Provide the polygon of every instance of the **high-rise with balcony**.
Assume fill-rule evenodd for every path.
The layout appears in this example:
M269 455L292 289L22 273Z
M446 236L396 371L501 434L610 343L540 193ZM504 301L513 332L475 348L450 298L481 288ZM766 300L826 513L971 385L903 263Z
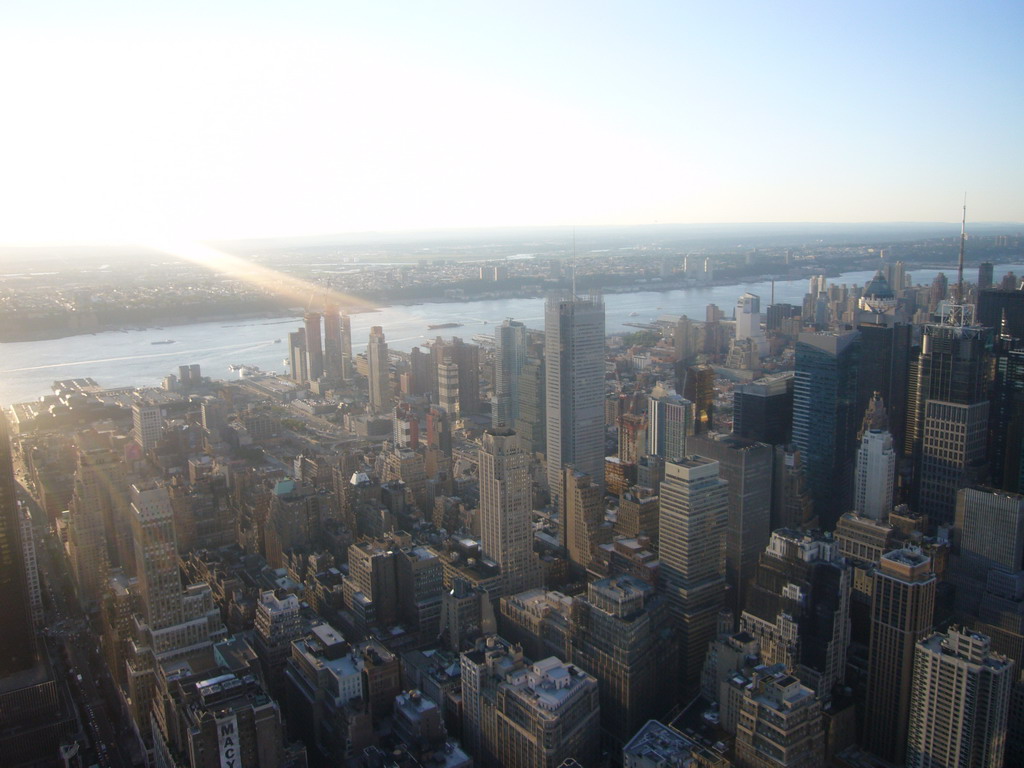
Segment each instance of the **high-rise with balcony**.
M936 587L936 578L929 558L918 548L908 547L883 554L873 575L873 589L868 666L868 675L862 743L869 751L893 763L902 760L906 749L911 698L915 647L932 629Z
M944 634L936 633L916 644L906 759L906 768L930 768L964 766L983 768L998 768L1003 765L1007 723L1014 665L1012 661L991 651L991 640L984 634L954 627Z
M547 470L549 486L557 507L563 469L568 464L590 476L593 482L604 489L604 367L605 311L603 300L598 296L585 297L552 295L547 298L545 310L545 340L547 435Z

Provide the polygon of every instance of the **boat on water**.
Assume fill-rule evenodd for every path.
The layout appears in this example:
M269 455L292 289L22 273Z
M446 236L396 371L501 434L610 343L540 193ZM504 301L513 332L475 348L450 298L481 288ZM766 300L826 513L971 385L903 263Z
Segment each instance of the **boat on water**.
M283 342L282 341L282 339L275 339L274 342L275 344Z
M160 340L151 342L152 345L164 345L171 344L175 343L175 340Z
M427 326L428 330L433 330L451 328L460 327L464 324L457 322L446 322L448 323L432 324Z

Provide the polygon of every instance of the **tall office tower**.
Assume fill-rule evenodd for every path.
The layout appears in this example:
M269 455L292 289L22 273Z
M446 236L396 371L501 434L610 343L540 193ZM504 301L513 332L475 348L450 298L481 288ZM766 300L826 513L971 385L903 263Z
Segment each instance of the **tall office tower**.
M277 481L270 497L264 529L264 554L271 568L284 568L284 553L295 548L313 549L320 540L321 522L326 513L330 497L320 493L311 485L299 483L291 479Z
M179 574L172 505L167 488L142 488L132 485L131 522L138 571L137 575L143 613L150 628L159 630L182 622L182 586Z
M86 602L99 599L105 579L104 573L107 567L120 567L129 575L135 575L135 562L131 534L129 512L129 485L123 464L113 450L103 448L85 449L80 448L77 453L74 487L69 509L70 516L69 545L73 574L80 589L80 598Z
M493 635L480 643L477 649L462 653L460 657L464 707L464 744L478 765L499 765L508 768L557 768L570 757L585 765L592 765L598 757L600 738L598 681L591 675L554 657L531 663L523 657L520 649Z
M1024 496L1014 493L1004 493L984 488L964 488L958 492L955 527L955 542L965 569L973 572L982 580L989 569L996 568L1012 573L1024 569Z
M41 630L45 622L45 615L43 606L36 551L36 546L31 513L25 508L19 511L20 534L25 570L30 612L32 623L35 630Z
M432 394L432 378L430 374L432 358L429 352L425 352L419 347L413 347L410 353L409 362L408 385L404 387L403 394L422 396Z
M735 312L736 325L735 336L736 341L750 340L756 345L759 357L765 357L768 352L768 346L761 325L760 297L747 291L737 301Z
M729 588L727 605L736 617L744 605L749 582L770 536L771 488L774 455L772 446L727 434L709 433L694 438L690 443L692 453L718 461L720 477L728 483L728 517L726 529L726 577Z
M736 765L740 768L817 768L825 763L825 738L820 700L815 696L814 691L783 670L770 670L755 674L753 682L745 688L740 708L736 732Z
M948 297L948 279L944 273L940 272L934 279L930 287L928 297L929 309L933 314L937 311L939 303Z
M772 445L784 445L789 443L792 429L794 373L786 372L765 377L749 383L737 385L734 390L734 418L733 431L736 435Z
M771 525L772 530L784 527L798 529L816 527L812 499L807 489L806 476L803 466L803 459L799 450L790 448L784 445L775 445L774 450Z
M674 392L668 392L659 396L652 395L648 400L647 453L655 455L670 461L681 461L687 454L687 438L694 433L694 404Z
M882 396L888 416L889 430L892 434L896 450L900 451L904 443L904 432L907 409L907 393L913 326L907 323L879 324L861 322L856 326L860 334L861 351L859 369L859 388L857 403L862 412L876 391Z
M965 629L952 628L945 634L937 633L916 644L906 762L907 768L930 768L964 766L983 768L999 768L1003 765L1014 662L991 651L990 637Z
M983 262L979 264L978 270L977 287L979 291L991 288L993 284L994 266L991 262Z
M459 379L459 372L457 364L449 360L444 360L437 365L436 373L437 389L437 405L453 418L457 420L460 416Z
M342 346L342 331L341 316L336 306L327 306L323 317L324 327L324 372L333 381L342 381L342 376L344 361Z
M370 331L367 352L369 368L369 393L370 409L373 413L382 414L391 410L393 400L390 373L390 364L387 344L383 330L381 326L373 326Z
M896 452L892 435L888 430L888 418L881 395L876 392L865 415L857 456L855 483L854 509L862 515L875 520L884 520L893 508L896 470Z
M994 328L1000 328L1004 317L1008 335L1018 339L1024 338L1024 290L1019 290L1016 286L1012 289L991 288L979 291L976 317L979 324L985 327Z
M883 273L889 285L894 292L898 293L907 287L905 264L901 261L884 264Z
M1005 587L999 584L997 575L989 572L998 571L1004 574L1015 574L1024 569L1024 496L983 488L965 488L958 491L953 538L954 551L960 556L953 560L951 577L956 586L956 606L962 613L980 616L994 592L1006 592ZM1020 632L1020 623L1015 629L1008 619L1015 611L1003 606L999 620L1003 629Z
M986 456L989 402L985 386L987 329L974 326L929 325L924 327L921 348L916 364L912 364L906 440L918 462L917 485L918 495L916 508L937 524L952 523L956 491L971 482L983 468Z
M563 468L568 464L590 476L593 482L604 490L604 366L605 312L603 300L598 296L586 298L553 294L548 297L545 309L545 335L547 438L547 475L553 502L558 507Z
M1021 341L1010 337L1006 329L1001 329L992 352L994 358L993 377L990 386L990 419L988 452L991 486L1015 492L1024 488L1024 387L1024 349L1020 349Z
M626 412L617 419L618 441L618 453L617 457L622 463L635 465L641 456L647 454L648 440L648 420L646 416Z
M677 392L681 392L684 398L693 403L694 411L694 423L693 434L702 434L714 428L714 381L715 375L713 367L709 365L697 365L688 367L681 371L677 383Z
M33 666L35 659L35 642L29 603L29 593L20 531L21 527L7 420L0 414L0 610L3 617L3 630L0 634L0 679Z
M284 697L284 669L291 652L291 643L305 633L298 597L283 592L279 594L272 590L261 591L255 610L253 644L267 689L276 700Z
M685 367L695 363L698 350L698 329L686 315L681 315L677 321L672 336L674 351L677 363Z
M527 340L525 324L507 318L495 331L495 340L496 344L495 361L494 403L492 415L492 426L497 426L515 427L519 409L519 380L525 361Z
M936 578L929 559L919 548L909 547L884 553L873 575L873 589L865 713L861 743L874 754L894 763L903 759L907 742L909 713L911 699L915 645L931 631L935 600Z
M675 671L672 665L677 656L675 639L670 627L670 616L664 599L656 593L654 587L634 576L621 574L589 583L586 596L575 597L569 610L568 660L600 680L600 703L601 719L605 729L620 744L624 744L649 719L663 714L674 697Z
M796 349L796 371L794 385L793 441L802 456L815 514L824 528L833 529L837 517L852 504L852 476L855 439L862 411L857 412L857 394L860 339L856 330L842 333L801 333Z
M307 376L310 381L316 381L324 375L324 360L321 330L321 314L316 312L307 312L304 317L307 365Z
M660 487L661 513L659 525L660 585L666 596L680 631L680 674L684 689L693 690L699 682L700 673L708 643L714 638L718 614L725 604L726 582L724 574L725 536L728 519L728 484L719 477L719 462L694 456L679 462L666 462L664 479Z
M291 378L298 383L305 383L308 379L307 357L306 344L306 333L305 329L300 329L288 334L289 352L289 364L291 371Z
M459 337L452 337L453 358L458 366L459 376L459 411L464 416L480 414L482 410L482 401L480 395L480 346L463 342Z
M515 432L506 428L485 430L478 455L481 539L483 554L499 564L501 575L501 594L512 594L536 587L541 583L540 563L533 551L533 539L531 523L531 486L529 478L529 457L522 450Z
M363 625L376 624L384 628L396 623L398 616L398 595L396 559L395 549L389 539L381 540L364 540L350 545L348 549L349 573L344 582L345 602L351 611L364 614Z
M761 556L740 621L740 628L758 641L764 664L784 664L806 685L815 690L820 699L829 701L834 686L843 682L851 626L849 614L852 574L832 537L786 529L772 532L771 540Z
M615 535L630 538L641 536L647 537L656 550L658 545L660 505L660 500L651 488L638 485L620 495L619 508L614 527Z
M564 533L564 544L568 552L569 566L573 576L580 577L587 571L591 563L595 547L610 540L610 529L605 529L606 536L600 537L604 516L603 493L587 474L576 471L572 466L566 466L563 473L564 485L560 495L562 499L562 526Z
M132 406L133 422L133 440L141 447L144 452L150 450L156 446L162 436L163 422L160 406L147 404L142 402L134 402Z
M352 350L352 337L351 320L350 316L343 313L340 317L340 336L342 363L342 379L345 381L350 381L354 373L354 360Z

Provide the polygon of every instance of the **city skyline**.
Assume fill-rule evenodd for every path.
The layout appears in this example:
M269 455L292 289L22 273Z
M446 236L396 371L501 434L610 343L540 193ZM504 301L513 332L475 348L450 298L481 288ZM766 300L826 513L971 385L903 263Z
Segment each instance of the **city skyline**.
M0 200L8 214L5 243L114 242L143 244L163 241L490 226L631 225L678 222L953 221L964 190L978 221L1019 221L1024 208L1014 173L1024 158L1013 127L1023 115L1013 75L1023 63L1014 36L1024 13L1017 4L868 4L852 9L797 2L778 7L654 3L638 9L612 4L597 9L577 3L488 9L457 2L427 9L411 3L380 9L309 1L287 11L229 3L215 9L190 3L129 8L62 2L59 15L29 4L7 10L0 61L19 74L0 89L17 120L0 130L0 154L6 170Z

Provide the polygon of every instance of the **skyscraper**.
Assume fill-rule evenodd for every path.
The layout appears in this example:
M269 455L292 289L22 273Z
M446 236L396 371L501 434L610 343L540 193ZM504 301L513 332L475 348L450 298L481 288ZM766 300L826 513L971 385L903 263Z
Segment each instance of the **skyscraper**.
M597 486L604 488L604 366L605 313L603 300L597 296L585 297L552 295L547 298L545 313L545 349L547 405L547 475L552 496L557 505L560 490L563 467L572 464L578 471L588 474Z
M350 381L353 374L352 338L351 319L349 315L343 314L340 318L340 333L342 364L342 379L345 381Z
M132 486L131 516L132 528L138 571L137 575L144 615L151 629L160 630L182 622L182 587L178 567L173 511L169 494L166 488L143 488Z
M525 360L526 350L526 328L522 323L507 318L495 331L495 342L496 346L495 361L494 403L492 413L492 425L496 427L504 426L515 427L519 409L519 380Z
M873 591L864 728L862 743L871 752L891 762L897 762L903 758L907 740L915 645L931 631L935 599L936 577L931 568L931 561L920 549L908 547L883 554L873 576Z
M570 570L577 576L582 576L590 565L596 544L607 542L598 539L598 531L604 520L603 494L588 475L578 472L568 465L564 471L564 487L561 495L562 505L563 527L565 531L565 546L568 551Z
M989 330L975 326L929 325L924 327L920 354L911 367L906 441L917 462L917 510L927 515L936 524L950 523L953 519L956 492L974 478L971 474L981 469L986 456L989 404L985 384L986 355L985 345Z
M308 379L306 341L306 334L305 329L299 329L288 334L289 354L289 366L291 370L291 378L298 383L305 383Z
M309 381L316 381L324 375L324 361L321 331L321 314L316 312L306 312L304 319L306 338L307 374Z
M3 617L3 630L0 634L0 678L30 668L34 662L35 644L29 605L29 597L20 531L20 524L11 449L6 418L0 415L0 610Z
M736 341L749 340L756 345L759 357L763 357L767 354L768 346L761 325L760 296L747 292L738 298L735 311L736 326L735 337Z
M832 528L838 517L852 502L852 475L855 440L860 415L857 411L858 368L860 348L858 331L840 333L801 333L796 348L796 368L794 393L793 441L802 455L815 514L824 528Z
M907 768L936 768L940 766L969 766L981 768L999 768L1003 766L1007 718L1011 693L1013 661L990 651L991 641L986 635L965 629L951 628L946 634L937 633L916 644L906 760Z
M367 352L367 356L369 368L369 402L371 411L378 414L388 413L392 407L392 392L391 387L388 349L383 330L381 326L373 326L370 331Z
M163 422L160 406L142 402L136 402L132 404L133 422L133 439L144 451L148 451L155 447L162 435Z
M523 452L515 432L506 428L492 428L484 432L478 456L480 499L481 542L483 554L499 564L503 596L539 586L541 580L540 565L533 551L533 539L531 523L531 484L529 478L529 456Z
M323 317L324 327L324 373L335 382L341 380L344 360L342 346L342 336L341 317L337 307L327 306Z
M519 378L518 411L515 427L525 451L531 455L545 452L547 443L546 430L546 369L543 358L532 358L526 358Z
M670 461L681 461L687 454L687 438L694 433L694 404L672 391L658 396L653 395L648 399L647 436L648 440L647 453L655 455Z
M762 378L747 384L738 384L734 390L734 417L733 432L739 436L773 445L784 445L789 443L792 429L794 374L787 372Z
M888 423L884 403L877 391L866 413L857 456L855 479L854 509L862 515L875 520L883 520L893 508L896 470L896 453L893 437L887 428Z
M730 588L727 604L737 616L744 605L749 580L753 577L758 560L770 538L771 489L774 455L772 446L718 432L692 438L690 452L719 462L719 476L728 484L728 512L725 549L727 582Z
M665 594L680 631L680 673L684 689L693 689L698 683L708 642L714 638L718 614L725 604L726 581L724 575L725 531L728 518L728 498L727 483L719 477L719 462L695 456L679 462L665 462L665 479L660 486L661 514L659 527L660 555L659 584Z
M783 664L823 700L829 700L834 686L843 682L851 627L849 605L853 576L832 537L786 529L773 531L769 544L760 558L740 620L740 628L758 640L764 664Z

